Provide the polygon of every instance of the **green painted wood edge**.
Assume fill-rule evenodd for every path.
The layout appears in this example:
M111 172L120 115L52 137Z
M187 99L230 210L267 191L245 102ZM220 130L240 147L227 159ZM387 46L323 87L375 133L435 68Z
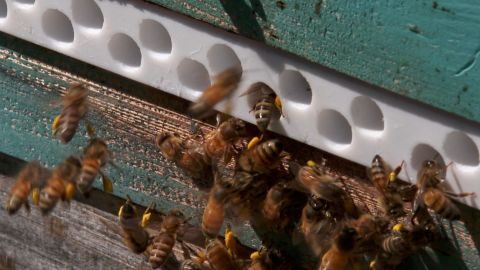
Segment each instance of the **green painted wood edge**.
M281 1L265 0L202 0L146 0L164 7L294 54L306 59L402 95L478 122L480 121L480 73L479 61L480 49L480 6L477 0L422 0L418 1L400 0L395 1L307 0L285 0Z

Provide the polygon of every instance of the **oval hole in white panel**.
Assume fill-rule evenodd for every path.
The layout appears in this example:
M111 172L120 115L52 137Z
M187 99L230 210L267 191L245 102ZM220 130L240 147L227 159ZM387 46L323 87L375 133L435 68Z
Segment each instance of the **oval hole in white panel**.
M461 132L457 131L453 131L447 135L446 139L443 146L447 156L455 162L461 165L470 166L477 166L479 163L479 151L476 145L472 139L465 134Z
M57 41L65 43L69 43L73 42L74 38L74 30L71 22L69 18L65 14L58 10L54 9L47 9L42 16L42 28L45 34L49 37Z
M332 143L344 146L350 145L352 141L352 128L348 121L342 114L335 110L329 109L325 109L320 112L318 116L317 128L318 132Z
M84 27L98 30L102 28L104 21L104 17L102 12L99 6L92 0L73 0L72 3L72 13L74 21L80 25Z
M115 33L111 38L108 44L108 48L111 56L115 60L126 66L131 67L140 67L142 59L142 55L140 49L134 40L129 36L125 34L121 33Z
M439 153L439 152L429 145L421 143L414 147L412 151L410 163L413 169L417 170L417 171L421 169L423 163L427 160L434 160L438 162L442 165L445 165L445 162L443 158Z
M6 18L8 13L8 9L7 5L6 0L0 0L0 18Z
M312 90L309 84L305 78L300 72L293 70L284 70L280 75L279 79L279 83L280 97L283 102L287 101L291 102L298 107L305 108L312 103Z
M171 37L167 30L163 25L156 21L149 19L144 19L140 24L139 34L141 45L152 52L157 56L161 58L167 58L170 54L172 50L172 42Z
M207 53L207 57L211 70L215 75L229 68L235 68L243 72L241 63L238 57L234 51L229 46L222 44L215 44L209 49Z
M377 104L371 99L365 96L358 96L352 101L351 106L351 113L354 125L362 129L374 131L384 131L384 119L383 114L381 110Z
M209 74L207 70L204 65L197 61L188 58L184 58L180 63L177 68L178 77L181 83L186 87L192 90L199 92L204 90L210 85L210 81Z

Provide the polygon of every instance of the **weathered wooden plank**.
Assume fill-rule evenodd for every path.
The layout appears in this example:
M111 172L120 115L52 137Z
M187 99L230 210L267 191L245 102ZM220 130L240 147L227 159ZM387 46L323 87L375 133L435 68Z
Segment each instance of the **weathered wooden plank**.
M73 200L69 205L63 205L55 209L51 215L45 217L35 208L28 214L23 208L15 216L9 216L4 210L0 211L0 269L135 269L151 269L144 255L137 255L128 250L124 244L118 230L116 215ZM10 187L15 180L0 174L0 202L4 202ZM178 261L183 260L184 255L181 247L178 243L174 250L175 257L169 260L167 264L163 269L178 269ZM95 201L110 202L118 207L121 203L120 200L106 194L97 195Z
M477 58L480 54L480 33L478 29L480 22L480 7L476 0L366 1L353 1L345 0L335 1L319 0L313 1L291 0L274 1L254 0L250 1L184 0L180 1L156 0L146 0L225 29L295 54L312 61L400 94L476 121L480 121L479 95L480 69Z

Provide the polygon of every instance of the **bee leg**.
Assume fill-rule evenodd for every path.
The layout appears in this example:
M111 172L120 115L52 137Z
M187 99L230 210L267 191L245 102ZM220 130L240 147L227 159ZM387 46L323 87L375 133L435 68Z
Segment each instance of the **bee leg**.
M87 134L90 138L94 138L95 134L94 134L95 132L93 126L89 121L85 119L84 122L86 127L87 133Z
M103 185L103 189L105 192L112 193L113 191L113 183L111 179L102 172L100 172L100 173L102 180Z
M474 196L475 194L475 192L469 192L455 193L447 191L444 191L444 193L450 196L455 197L461 197Z
M25 209L26 209L29 214L30 212L30 208L31 210L29 202L27 200L24 205L25 205Z
M199 126L194 120L191 116L190 118L190 132L195 136L200 136L203 140L205 136L203 132Z

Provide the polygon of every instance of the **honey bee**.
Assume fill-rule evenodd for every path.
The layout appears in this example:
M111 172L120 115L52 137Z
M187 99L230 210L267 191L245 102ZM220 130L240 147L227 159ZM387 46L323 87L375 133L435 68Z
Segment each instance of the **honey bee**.
M68 143L73 137L78 127L79 123L84 117L88 110L88 105L87 101L88 89L84 85L79 83L76 83L71 85L67 93L63 98L63 107L62 111L60 115L56 116L52 125L53 132L54 136L58 137L63 144Z
M352 269L352 266L354 263L353 253L355 248L357 237L358 236L357 232L354 228L346 227L341 230L341 231L334 239L331 248L322 256L321 263L319 270L341 270Z
M267 270L274 269L283 270L300 269L304 269L299 267L294 268L290 261L287 260L284 255L280 253L279 249L271 248L267 249L266 247L262 246L259 250L254 252L250 255L251 263L247 269L250 270Z
M219 185L215 185L210 191L208 200L203 214L202 221L202 230L205 235L210 238L216 237L220 231L224 221L224 214L225 216L224 208L224 204L219 197L221 191Z
M211 270L211 268L203 262L203 259L199 260L200 259L185 259L180 265L179 269L182 270Z
M372 161L371 167L366 171L369 177L379 194L377 198L381 207L387 215L396 218L405 215L404 206L402 196L411 186L400 187L397 180L397 177L401 170L403 163L399 166L392 170L389 165L385 162L381 156L375 155ZM412 198L406 198L407 201Z
M80 174L81 168L81 163L78 157L71 156L61 163L52 171L52 175L48 180L46 186L41 190L38 204L43 215L48 214L55 206L60 199L64 201L69 201L73 198L75 190L75 184Z
M148 245L147 251L149 255L149 261L151 265L154 269L161 267L165 263L173 248L175 244L177 239L177 235L180 227L186 223L186 219L182 212L176 209L172 209L164 218L160 226L160 230L158 235L154 238L149 246Z
M289 187L289 182L282 181L276 184L268 190L267 194L262 204L261 210L264 218L277 229L284 229L292 220L296 220L298 211L305 202L303 194Z
M242 170L246 172L255 173L266 173L275 168L279 166L282 157L281 153L283 149L283 145L280 140L276 139L272 139L255 145L243 152L240 156L238 162L238 167Z
M32 190L32 189L41 187L46 178L47 178L48 170L44 168L36 161L31 161L18 173L15 184L12 187L5 205L5 209L10 215L15 213L24 205L28 212L30 210L30 206L28 201L28 197Z
M445 168L437 162L433 160L425 160L418 174L416 184L418 190L413 205L412 223L422 211L422 208L426 207L432 210L436 213L449 220L459 220L461 217L460 211L456 205L451 201L450 197L463 197L472 195L475 193L463 193L457 194L445 191L441 185L442 182L441 175Z
M419 249L424 247L438 240L437 232L435 227L433 224L425 227L419 226L415 226L412 228L407 228L402 224L397 224L392 228L392 232L386 235L381 242L381 251L376 255L375 259L371 264L371 269L394 269L401 263L403 259L415 253Z
M178 166L190 174L194 179L207 181L206 186L210 188L213 180L212 171L210 165L206 161L206 156L203 146L194 142L187 142L180 138L178 134L174 133L162 132L156 138L156 144L160 149L162 154L167 160L172 161Z
M240 138L246 135L246 129L245 122L239 119L234 118L230 118L219 125L217 129L208 134L207 135L203 144L204 151L206 155L208 164L212 164L212 160L215 160L219 158L223 158L223 162L228 163L231 159L234 151L233 147L235 142Z
M77 189L84 195L88 194L91 189L93 182L100 173L103 183L104 190L108 192L112 192L112 185L111 180L102 173L101 170L110 160L112 155L108 148L106 142L97 138L93 138L84 150L84 154L82 159L82 163L81 172L77 182Z
M148 233L142 225L143 217L149 214L149 207L145 212L142 218L138 215L137 210L133 204L129 196L127 196L127 200L120 208L118 213L119 221L120 226L123 232L123 239L128 248L135 253L141 253L145 251L149 245L150 237Z
M231 270L238 269L238 267L225 246L221 241L215 238L216 239L211 239L208 243L206 247L206 258L210 265L213 270Z
M282 107L280 99L275 93L269 86L262 82L257 82L252 84L248 90L243 94L241 96L255 93L260 91L260 97L256 102L253 109L257 125L257 126L262 133L267 129L271 121L275 114L282 114Z
M215 79L213 84L204 90L202 94L194 104L190 106L188 110L189 114L193 116L202 118L208 115L210 109L211 109L218 103L224 99L229 97L238 86L242 75L241 69L237 67L232 67L234 68L229 68L218 74Z

